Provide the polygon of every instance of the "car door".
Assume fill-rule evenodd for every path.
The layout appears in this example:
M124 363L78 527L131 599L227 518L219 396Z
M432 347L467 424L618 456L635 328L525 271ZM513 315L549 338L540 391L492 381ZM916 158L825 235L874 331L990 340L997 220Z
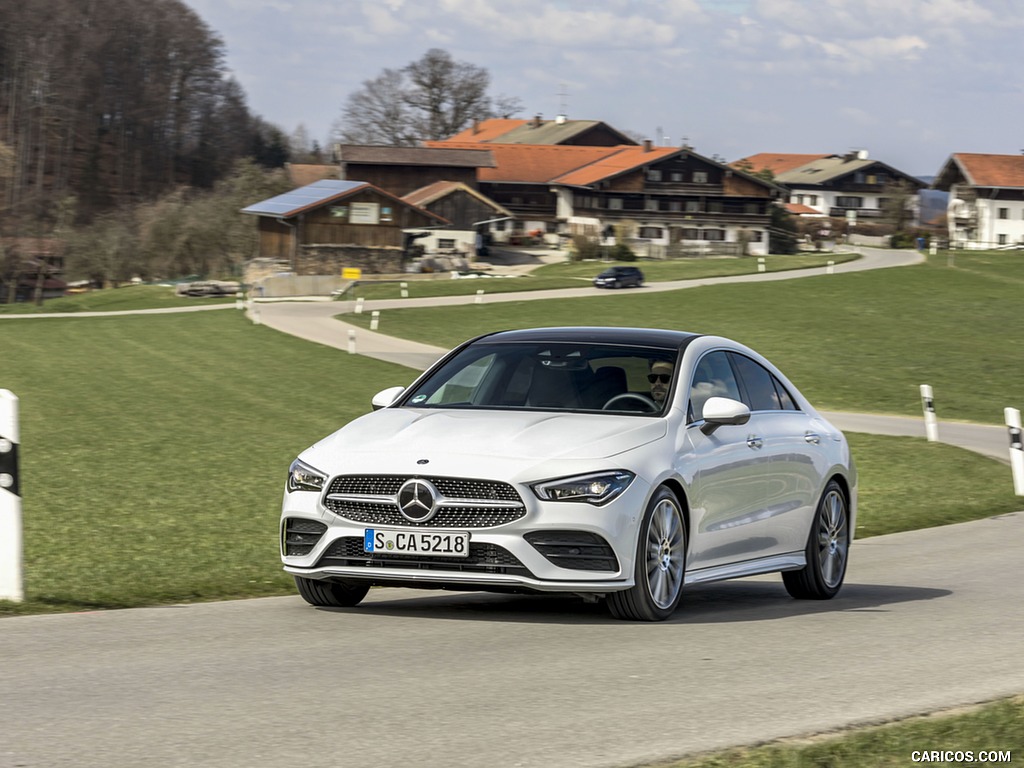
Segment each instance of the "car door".
M751 420L748 424L762 442L759 449L763 462L766 498L762 513L766 524L764 533L770 544L763 554L780 554L803 550L826 462L821 443L825 435L815 428L809 416L799 409L779 379L758 362L742 354L730 352L729 357L740 384L742 399L751 408Z
M762 555L774 543L765 539L766 457L756 437L756 425L723 425L707 436L701 429L703 404L710 397L718 396L741 400L740 388L726 350L709 351L696 364L690 387L689 421L678 461L678 471L688 480L691 521L690 571L746 560Z

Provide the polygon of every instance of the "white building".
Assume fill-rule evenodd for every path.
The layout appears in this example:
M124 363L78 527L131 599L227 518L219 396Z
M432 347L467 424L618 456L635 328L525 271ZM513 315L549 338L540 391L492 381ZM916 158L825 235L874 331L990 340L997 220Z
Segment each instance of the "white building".
M984 249L1024 244L1024 156L965 153L958 153L950 156L936 177L933 188L949 191L947 214L951 248Z

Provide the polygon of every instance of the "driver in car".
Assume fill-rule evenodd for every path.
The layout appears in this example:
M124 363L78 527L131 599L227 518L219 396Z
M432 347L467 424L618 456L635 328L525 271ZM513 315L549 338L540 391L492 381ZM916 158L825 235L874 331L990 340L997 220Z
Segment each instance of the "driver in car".
M669 387L674 369L674 364L668 361L658 360L652 363L650 372L647 377L650 384L651 397L658 405L663 404L668 393Z

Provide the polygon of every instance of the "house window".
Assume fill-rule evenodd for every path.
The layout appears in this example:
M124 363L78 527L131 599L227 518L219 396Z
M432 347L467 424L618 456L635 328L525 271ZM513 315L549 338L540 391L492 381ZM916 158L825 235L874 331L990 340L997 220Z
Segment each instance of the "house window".
M700 212L700 201L694 200L687 200L685 203L685 212L690 213Z
M545 229L546 233L550 234L554 234L558 232L557 222L546 222Z
M857 209L862 208L863 198L856 196L838 196L836 199L836 206L842 208L850 208Z
M708 182L708 173L704 171L693 171L693 182L703 184Z
M438 239L438 249L454 249L456 243L455 239Z
M682 231L682 238L685 240L699 240L699 231L695 228L684 228Z
M494 222L493 226L494 230L500 232L504 232L506 228L506 221L502 221Z
M662 228L658 227L639 227L639 237L646 239L660 239L663 234Z
M683 182L683 174L680 172L672 172L670 175L670 180L673 182Z
M763 232L760 230L754 230L749 233L749 238L750 242L755 242L759 243L762 242L763 236Z
M645 202L645 210L650 211L659 211L659 205L658 200L654 199L647 199Z
M620 198L613 198L608 198L608 208L611 210L623 210L623 200Z
M660 170L656 169L649 169L647 175L648 180L654 182L660 182L662 179L662 174Z
M722 201L718 200L713 200L707 202L707 211L710 213L719 213L723 212L723 205Z
M1009 218L1009 209L1005 207L998 208L998 218L1004 220Z
M1008 236L1005 234L1000 234L997 236L999 245L1004 245L1008 244Z
M744 213L747 214L755 215L759 213L759 205L753 202L749 202L744 204Z
M707 229L702 231L701 238L706 241L725 241L725 230L715 229Z
M809 200L808 205L813 206L817 205L818 201L818 196L816 195L809 195Z
M682 203L679 201L669 201L669 212L682 212Z

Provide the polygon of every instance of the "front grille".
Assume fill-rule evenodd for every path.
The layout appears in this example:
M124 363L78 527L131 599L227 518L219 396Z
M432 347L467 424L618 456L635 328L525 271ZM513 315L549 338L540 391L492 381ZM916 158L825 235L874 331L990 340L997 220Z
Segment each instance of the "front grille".
M396 497L401 486L414 476L396 475L349 475L333 477L324 496L324 505L331 512L347 520L361 524L413 527L474 529L495 527L518 520L526 514L526 509L516 489L508 483L488 480L442 477L421 477L433 484L443 498L434 517L427 521L412 523L399 512Z
M606 540L596 534L583 531L533 531L523 537L540 552L551 563L560 567L575 570L602 571L617 571L619 566L613 550Z
M299 518L285 518L282 528L283 551L286 556L303 556L308 555L327 529L327 525L317 521Z
M499 546L487 543L470 543L469 554L466 558L404 556L379 553L368 554L363 549L363 539L359 537L344 537L333 542L319 560L317 566L397 568L437 571L455 571L484 573L530 575L524 565L510 552Z

